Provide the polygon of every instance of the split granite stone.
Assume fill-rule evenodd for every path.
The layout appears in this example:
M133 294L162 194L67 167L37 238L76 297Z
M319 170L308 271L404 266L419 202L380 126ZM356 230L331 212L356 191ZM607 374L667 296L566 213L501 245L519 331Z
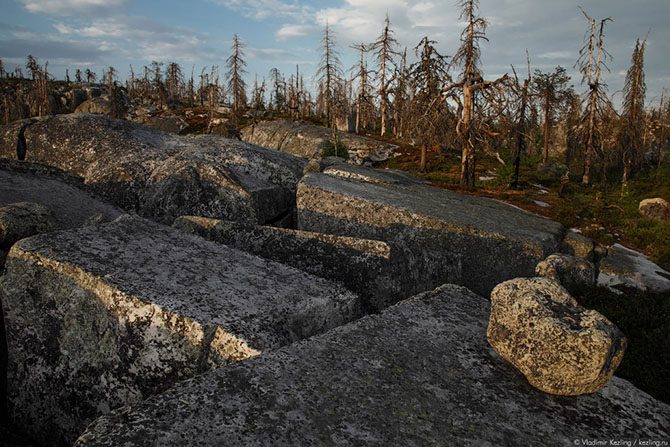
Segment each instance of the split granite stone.
M655 293L662 293L670 290L670 272L666 271L642 254L618 244L614 244L607 249L607 255L602 258L599 264L598 285L612 287L625 286Z
M537 276L550 278L555 280L572 293L585 288L593 287L596 282L596 269L593 263L579 257L558 253L551 255L537 265L535 271Z
M467 286L477 293L487 294L502 281L521 276L533 276L536 263L559 250L564 228L558 223L491 199L465 195L412 182L371 183L363 180L360 175L356 178L314 173L305 176L298 186L297 202L298 228L302 230L389 241L400 241L417 253L422 252L434 260L442 256L461 258L462 278L457 283ZM427 290L450 280L446 278L443 282L427 285Z
M519 278L501 283L491 292L491 310L487 336L492 347L503 357L522 372L531 385L547 393L565 396L570 396L593 393L601 389L611 378L622 360L627 343L623 333L613 324L597 311L583 308L575 300L558 282L551 278Z
M241 134L242 140L263 147L293 154L307 159L318 158L322 157L323 143L333 139L333 131L325 127L307 124L286 120L271 120L260 122L242 129ZM366 163L380 162L388 159L397 146L358 135L345 132L337 131L337 139L348 148L349 162L360 165Z
M309 274L136 217L124 216L110 223L36 236L19 241L10 251L5 272L0 281L8 349L7 375L9 410L12 421L48 445L70 445L92 419L122 405L134 403L208 369L239 361L336 327L360 316L360 299L345 288Z
M403 299L424 291L427 285L442 281L451 283L461 278L459 258L443 255L432 260L421 253L417 255L400 242L387 242L265 226L252 226L242 223L190 216L183 216L175 220L174 227L241 250L294 267L317 276L339 283L361 296L366 312L377 312Z
M120 409L96 420L78 440L75 447L130 446L243 446L304 446L308 445L413 446L439 445L492 446L521 445L573 445L576 439L667 439L670 430L670 407L616 377L602 390L592 395L569 398L548 395L533 388L487 344L486 333L490 302L462 287L447 285L402 302L377 315L368 316L329 332L223 369L212 370L134 406Z
M101 115L85 114L70 114L20 121L0 127L0 158L20 159L49 165L81 178L102 197L119 207L162 222L171 223L177 216L189 214L234 220L244 220L260 223L272 222L294 208L296 184L301 177L305 161L300 158L236 141L211 135L179 136ZM17 152L17 142L23 137L23 156Z

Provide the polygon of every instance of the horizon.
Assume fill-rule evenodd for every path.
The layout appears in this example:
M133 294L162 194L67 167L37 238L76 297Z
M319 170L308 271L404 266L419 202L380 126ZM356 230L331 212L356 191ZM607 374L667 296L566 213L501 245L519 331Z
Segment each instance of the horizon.
M137 73L154 61L179 63L188 79L192 70L198 74L202 68L218 65L222 75L233 35L237 34L246 45L247 85L249 89L256 75L259 79L268 78L268 72L275 67L288 77L299 68L310 91L315 92L314 75L319 57L319 41L326 22L332 27L345 72L356 62L356 53L349 45L372 42L380 33L387 13L401 49L407 47L409 61L414 60L413 49L424 35L438 42L437 49L449 57L457 48L463 25L458 21L459 12L454 0L419 1L329 0L324 2L289 0L199 0L194 3L121 0L4 0L6 13L0 25L0 57L10 72L17 65L23 67L29 53L42 63L49 62L49 72L61 80L69 68L71 79L76 69L90 69L100 76L110 65L118 71L120 79L127 79L131 64ZM525 72L527 48L531 59L531 70L551 71L559 65L567 69L576 92L583 93L581 79L574 67L588 25L578 6L597 19L612 17L605 29L605 48L614 56L604 77L615 106L620 105L620 93L635 41L648 35L645 68L647 87L646 105L657 105L662 90L670 85L670 60L664 57L670 50L670 33L662 21L670 12L670 4L663 0L642 0L634 5L624 1L593 0L560 2L524 0L480 0L480 14L489 20L488 42L482 42L482 64L485 77L494 78L511 71L512 64L520 74Z

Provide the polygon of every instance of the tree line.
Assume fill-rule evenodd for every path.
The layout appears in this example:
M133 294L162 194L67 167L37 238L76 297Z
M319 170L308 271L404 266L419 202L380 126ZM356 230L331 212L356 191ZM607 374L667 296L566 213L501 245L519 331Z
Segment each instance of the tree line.
M644 59L647 38L637 40L626 76L621 111L613 107L605 78L611 58L605 46L606 28L611 18L596 19L583 10L586 34L574 66L581 73L580 86L575 89L565 68L559 66L550 71L532 70L529 58L521 79L516 67L510 67L511 72L495 79L486 79L481 62L481 44L486 41L487 21L480 14L478 0L459 0L460 20L465 24L458 49L452 56L440 54L436 42L425 36L412 48L400 48L387 14L380 33L374 42L363 42L352 46L358 55L356 66L343 68L333 29L326 23L322 35L320 49L321 56L314 77L314 91L310 91L299 67L288 75L273 67L265 78L255 77L251 86L247 84L245 45L238 35L234 36L222 80L217 66L203 68L198 74L192 69L189 76L178 63L153 62L137 73L131 65L128 78L122 84L114 67L106 69L100 81L123 116L123 101L138 105L152 105L164 109L186 106L207 108L212 119L220 104L228 105L233 124L261 114L317 121L331 128L349 127L352 131L405 142L419 150L419 169L426 172L428 151L449 147L461 151L460 185L464 188L475 188L477 159L485 153L514 168L512 187L518 186L519 166L523 157L532 157L545 164L550 162L551 148L560 148L566 170L579 171L582 184L587 185L614 172L620 172L623 194L630 178L651 162L660 165L667 142L667 130L670 112L664 93L656 108L645 104ZM48 62L42 66L30 55L25 66L30 76L26 80L20 67L8 73L0 60L2 118L5 123L28 116L39 116L59 112L60 105L54 99L55 80L48 72ZM68 70L62 84L92 84L98 82L96 72L76 69L72 80ZM27 87L8 88L8 81L27 80ZM408 51L414 62L408 63Z

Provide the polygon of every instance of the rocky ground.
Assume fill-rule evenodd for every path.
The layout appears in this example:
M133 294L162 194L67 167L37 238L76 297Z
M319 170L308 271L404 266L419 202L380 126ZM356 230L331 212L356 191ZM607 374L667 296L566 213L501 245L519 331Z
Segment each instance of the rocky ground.
M99 115L82 113L16 122L0 128L0 247L4 269L0 281L2 312L1 375L4 431L24 431L42 445L502 445L528 444L573 445L575 439L630 438L663 440L670 437L669 406L613 374L626 354L627 334L597 311L583 307L573 298L598 282L620 294L620 284L658 293L670 292L670 275L647 258L618 246L605 247L559 223L499 201L432 187L420 179L394 170L378 170L349 163L320 151L324 131L281 122L255 145L219 136L183 136ZM26 439L12 434L14 446Z

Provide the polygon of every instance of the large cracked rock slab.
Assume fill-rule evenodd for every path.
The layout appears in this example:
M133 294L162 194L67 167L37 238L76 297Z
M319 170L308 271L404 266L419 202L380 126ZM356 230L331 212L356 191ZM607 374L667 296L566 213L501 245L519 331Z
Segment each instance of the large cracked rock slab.
M458 282L481 294L488 294L499 282L519 276L534 276L535 265L560 248L564 227L558 223L491 199L469 196L412 182L391 181L371 182L362 179L360 174L355 178L338 175L312 173L303 178L298 187L297 203L299 228L304 230L388 241L401 240L416 251L431 253L431 257L438 257L443 254L460 256L462 264L462 279ZM442 283L426 286L427 290Z
M126 216L108 224L36 236L17 242L8 255L5 274L0 279L8 349L8 394L10 418L19 426L50 445L70 444L93 418L119 406L139 401L184 379L216 366L226 365L296 341L348 322L360 315L359 298L345 288L306 273L139 218Z
M19 159L46 164L80 177L105 199L128 211L135 211L143 216L170 223L178 216L188 214L260 223L273 222L294 208L296 184L301 177L305 162L300 158L217 136L179 136L101 115L83 114L69 114L21 121L0 127L0 158ZM17 141L22 142L23 158L17 152Z
M242 129L241 134L243 141L264 147L290 153L308 159L321 156L324 142L331 141L333 137L333 130L325 127L307 124L286 120L273 120L260 122ZM338 140L347 146L350 163L361 165L365 163L385 161L389 158L397 146L354 134L338 131L337 136Z
M519 278L501 283L491 293L492 306L487 334L488 340L498 353L521 371L532 385L545 392L558 395L569 396L593 393L601 389L611 378L622 360L627 343L624 335L616 326L595 310L585 309L553 278Z
M251 226L247 224L192 216L183 216L175 220L174 227L241 250L297 268L304 271L342 284L359 295L364 301L365 311L377 312L403 299L425 290L426 284L431 284L447 278L451 283L461 278L460 261L457 257L439 256L431 259L421 253L416 254L399 241L392 243L374 240L263 226Z
M615 244L608 248L606 256L600 260L597 281L599 285L610 287L625 286L655 293L662 293L670 290L670 272L666 271L642 254L619 244Z
M501 446L508 445L572 445L578 439L667 438L670 428L669 407L622 380L615 377L604 390L593 395L571 398L549 396L534 389L487 345L486 337L489 301L461 287L445 286L405 301L378 315L370 316L310 339L226 368L211 371L130 408L120 409L95 421L74 445L78 447L108 446L233 445L276 446L333 445L397 445L410 446L443 445Z

